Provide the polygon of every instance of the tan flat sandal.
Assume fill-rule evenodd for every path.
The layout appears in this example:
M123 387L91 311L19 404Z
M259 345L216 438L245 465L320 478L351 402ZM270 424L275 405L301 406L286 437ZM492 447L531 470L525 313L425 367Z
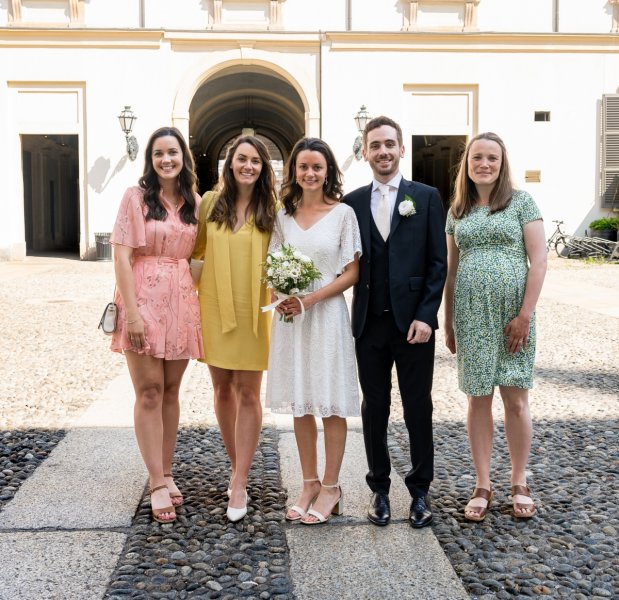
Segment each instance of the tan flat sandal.
M482 488L475 488L470 500L481 498L487 500L487 505L484 507L479 506L465 507L464 512L464 516L466 520L477 522L481 522L485 519L493 498L493 491Z
M151 513L154 520L160 523L165 524L174 522L176 519L176 514L174 506L170 506L159 509L153 509L151 503ZM152 497L153 492L165 488L167 491L167 486L164 484L151 489L149 491ZM170 519L161 519L160 516L165 513L170 513L174 514L174 517Z
M183 496L180 492L174 492L170 491L170 496L174 507L177 507L182 505L184 501ZM168 474L164 474L164 478L169 478L173 479L173 475L169 473Z
M519 495L525 496L531 498L531 493L530 488L526 485L511 485L512 507L513 505L512 514L513 517L519 519L528 519L532 517L536 514L537 510L534 504L530 503L518 503L513 501L514 496ZM524 513L523 510L532 511Z

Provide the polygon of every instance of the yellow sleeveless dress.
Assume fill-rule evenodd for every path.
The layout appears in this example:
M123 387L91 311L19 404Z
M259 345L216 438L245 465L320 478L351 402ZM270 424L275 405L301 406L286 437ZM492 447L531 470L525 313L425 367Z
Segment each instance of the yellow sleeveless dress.
M266 257L270 235L259 231L249 220L236 232L206 220L217 196L214 192L207 192L204 196L200 209L198 234L192 258L205 261L198 287L204 348L204 357L201 361L212 366L234 370L262 371L267 370L271 324L271 312L261 312L261 307L270 303L270 292L261 281L263 270L261 265Z

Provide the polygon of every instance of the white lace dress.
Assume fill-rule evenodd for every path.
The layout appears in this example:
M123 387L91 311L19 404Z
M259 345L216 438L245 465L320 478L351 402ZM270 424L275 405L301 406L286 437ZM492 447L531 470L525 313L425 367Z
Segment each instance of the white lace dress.
M337 416L344 417L360 415L356 363L348 309L343 293L316 304L307 311L303 319L297 316L292 323L283 322L276 313L273 321L267 380L266 404L274 412L291 413L295 416L313 415L319 417ZM346 204L337 204L333 209L307 230L303 230L292 217L285 214L283 210L278 213L269 251L277 251L282 243L289 244L312 258L322 276L306 292L317 290L333 281L354 258L356 254L361 254L361 239L354 211Z

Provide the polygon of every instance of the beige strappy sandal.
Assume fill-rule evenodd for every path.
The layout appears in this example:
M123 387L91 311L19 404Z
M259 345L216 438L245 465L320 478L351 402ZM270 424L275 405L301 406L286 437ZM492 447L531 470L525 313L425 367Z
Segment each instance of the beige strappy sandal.
M307 514L307 510L297 505L293 505L288 507L285 515L285 520L289 522L294 522L299 521ZM311 479L303 479L303 483L320 482L320 478L313 478ZM308 508L316 499L318 494L316 494L310 501ZM291 511L297 513L298 516L289 516Z
M151 513L154 520L160 523L164 524L173 523L176 519L176 514L174 506L170 506L160 509L156 509L152 508L152 499L151 501ZM167 486L164 484L155 487L149 490L151 497L154 492L165 488L167 491ZM161 519L160 515L165 513L173 513L174 517L170 519Z
M337 484L329 485L321 484L322 487L329 489L333 489L337 488L340 492L340 496L337 502L333 507L328 515L326 516L313 509L308 509L307 514L316 518L316 521L308 521L301 519L301 523L305 525L316 525L328 522L333 515L338 516L343 515L343 493L338 482Z
M180 506L183 504L184 500L183 495L179 492L174 492L170 491L170 496L172 501L172 505L176 507ZM173 475L169 473L168 474L164 474L164 478L169 478L173 479Z

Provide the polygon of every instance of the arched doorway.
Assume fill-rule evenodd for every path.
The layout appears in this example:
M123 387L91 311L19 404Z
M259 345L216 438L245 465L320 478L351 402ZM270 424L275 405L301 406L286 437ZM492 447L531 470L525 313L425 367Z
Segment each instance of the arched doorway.
M257 66L250 67L238 65L220 71L201 85L192 99L189 111L189 126L190 144L196 161L201 193L212 188L218 180L218 165L227 144L245 130L266 140L273 157L280 164L273 164L277 169L288 156L295 142L305 134L305 107L297 91L281 76L265 67Z

